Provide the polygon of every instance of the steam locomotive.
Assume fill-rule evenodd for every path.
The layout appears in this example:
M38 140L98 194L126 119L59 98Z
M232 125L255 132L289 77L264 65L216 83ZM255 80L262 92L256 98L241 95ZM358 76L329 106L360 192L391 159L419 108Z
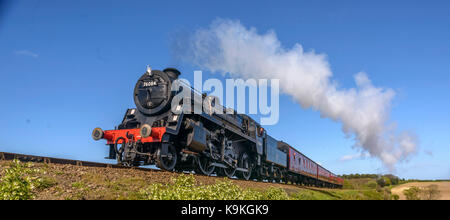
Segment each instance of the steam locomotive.
M179 82L178 78L181 73L175 68L167 68L162 71L148 69L139 79L134 88L134 100L136 107L127 110L120 125L115 130L103 130L99 128L95 128L92 133L93 140L105 139L109 148L109 155L106 159L115 159L120 164L128 166L154 165L164 170L182 172L186 171L206 175L213 175L250 180L292 183L323 187L342 188L343 180L310 159L287 143L277 140L269 135L264 128L249 116L215 104L213 98L204 94L198 94L194 89L180 86L178 91L171 88ZM184 89L191 95L181 98L180 103L172 104L173 98ZM221 114L211 111L211 107L221 107L226 114ZM189 110L173 111L187 105L195 106ZM204 108L201 114L195 114L196 105Z

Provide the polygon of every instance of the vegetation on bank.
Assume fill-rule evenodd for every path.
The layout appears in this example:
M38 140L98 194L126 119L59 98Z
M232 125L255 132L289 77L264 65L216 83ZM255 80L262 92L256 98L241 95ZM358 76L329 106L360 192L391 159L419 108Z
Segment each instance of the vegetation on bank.
M214 184L210 181L206 184L198 181L193 175L187 174L176 175L168 182L159 183L155 182L149 183L149 180L138 173L131 173L131 175L121 176L117 174L118 170L90 170L86 168L51 166L44 164L23 163L16 160L0 164L0 200L27 199L123 199L144 200L256 200L385 200L398 199L398 195L392 195L390 189L395 184L400 184L393 176L376 176L361 175L357 178L345 178L344 189L329 189L310 187L276 187L272 186L265 188L242 187L228 179L218 179ZM411 189L409 199L416 199L428 193L430 199L434 194L430 191ZM80 172L76 169L87 169ZM97 171L105 172L99 174ZM110 177L105 176L107 172Z
M49 187L53 184L49 181L47 179L38 177L38 174L42 173L42 170L33 168L31 163L22 163L17 160L15 160L10 163L9 168L5 169L1 174L0 183L0 200L24 200L33 199L33 190L38 189Z
M408 179L400 178L392 174L378 175L380 174L361 174L355 173L357 174L346 174L338 176L344 179L372 179L378 181L376 182L380 181L381 185L398 185L411 182L449 182L450 180L440 179L442 180L426 180L412 179ZM381 183L385 182L385 184Z
M164 184L155 184L141 191L141 195L143 195L143 199L172 200L233 200L377 200L392 199L389 190L364 189L358 190L350 190L305 188L289 194L280 188L270 187L266 191L261 191L253 189L244 189L234 184L228 179L221 180L211 185L206 185L198 184L192 175L181 175L177 178L173 178L172 183Z
M441 182L446 180L412 180L401 179L394 175L390 174L385 175L369 174L351 174L347 175L343 175L340 177L344 178L344 189L375 189L379 190L382 188L386 189L391 189L396 186L412 182ZM413 186L403 191L403 193L407 200L435 200L441 197L440 192L437 185L430 185L426 187L417 187ZM391 198L394 199L399 199L399 195L392 195Z
M398 177L394 175L390 174L383 175L371 174L349 174L347 175L341 175L340 177L344 179L344 188L359 188L363 187L367 188L386 187L397 185L404 183L406 181L405 179L401 179ZM352 181L352 183L349 182ZM363 183L363 185L360 184Z
M283 189L273 187L269 187L266 191L263 192L251 189L244 189L234 184L229 180L226 179L218 181L215 184L207 185L198 184L193 175L186 175L182 174L177 178L173 178L172 183L164 184L152 184L147 188L140 191L141 199L158 200L286 200L290 198Z
M437 185L431 185L422 188L420 187L413 186L403 191L403 193L406 197L407 200L434 200L439 199L440 195L440 192Z

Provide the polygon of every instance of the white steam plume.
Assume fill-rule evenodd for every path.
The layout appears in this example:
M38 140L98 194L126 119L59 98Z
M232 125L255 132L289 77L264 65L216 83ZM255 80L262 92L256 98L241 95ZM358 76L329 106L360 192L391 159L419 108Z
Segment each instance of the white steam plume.
M362 152L367 152L373 157L378 157L391 171L396 163L405 159L416 151L417 145L416 136L406 132L398 133L393 125L387 123L389 116L390 104L396 93L391 89L379 88L374 86L366 74L362 72L355 75L356 88L346 89L339 88L331 81L332 73L325 55L317 54L313 51L304 51L301 45L297 44L291 49L283 48L274 31L270 31L264 34L258 34L255 28L246 28L238 21L219 19L212 23L209 28L196 30L193 34L185 35L180 39L173 41L173 46L178 57L202 68L213 72L226 73L244 78L279 78L281 91L291 96L304 108L312 108L320 112L322 116L342 123L342 130L348 137L355 136L355 147Z

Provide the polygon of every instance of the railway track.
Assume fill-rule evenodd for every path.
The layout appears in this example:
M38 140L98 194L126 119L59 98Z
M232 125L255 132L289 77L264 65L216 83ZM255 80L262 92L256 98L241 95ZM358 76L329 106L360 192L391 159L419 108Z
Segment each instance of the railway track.
M57 164L64 164L89 167L109 168L126 169L130 169L146 171L157 172L169 172L158 169L147 168L137 167L131 167L115 164L102 163L96 162L77 160L66 159L50 157L39 156L5 152L0 152L0 160L12 160L16 159L23 162L34 162L38 163ZM246 180L230 178L232 179L242 181L250 182L254 182L254 180ZM224 177L216 176L206 176L212 178L217 178L221 179ZM200 176L204 176L206 175L192 173L195 175ZM177 173L185 173L181 172L171 171Z
M116 164L112 164L95 162L78 160L64 159L61 158L47 157L33 155L29 155L13 153L4 152L0 152L0 160L12 160L16 159L25 162L51 163L52 164L65 164L81 166L92 167L112 168L127 169L134 169L148 171L155 171L157 172L162 170L147 168L133 167L129 167Z

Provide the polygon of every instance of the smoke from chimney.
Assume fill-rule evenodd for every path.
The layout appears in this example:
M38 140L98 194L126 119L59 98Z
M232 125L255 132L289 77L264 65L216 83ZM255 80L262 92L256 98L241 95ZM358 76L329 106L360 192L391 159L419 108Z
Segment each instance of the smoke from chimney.
M173 40L172 45L177 58L197 66L204 70L246 78L270 78L280 79L280 91L291 96L305 109L311 108L320 112L322 117L329 118L342 124L342 130L348 137L355 137L355 147L362 153L367 153L371 156L379 158L390 170L394 169L396 163L406 159L417 150L417 139L415 135L407 132L397 132L394 123L388 123L391 102L395 95L393 89L375 87L365 72L357 73L354 78L357 87L348 89L340 88L331 80L332 74L326 55L304 50L299 43L290 48L283 48L274 31L269 31L264 34L258 34L255 28L247 28L239 22L226 19L217 19L207 29L199 29L190 34L185 33Z

